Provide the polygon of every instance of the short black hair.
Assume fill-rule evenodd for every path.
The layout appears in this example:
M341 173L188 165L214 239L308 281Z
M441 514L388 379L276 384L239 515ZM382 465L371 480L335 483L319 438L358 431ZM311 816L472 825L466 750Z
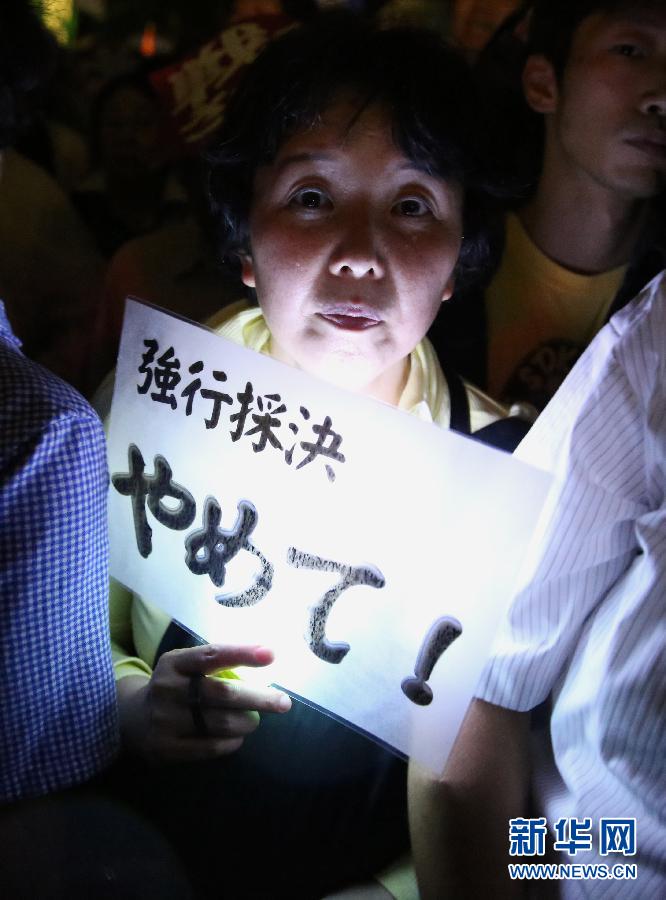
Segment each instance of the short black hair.
M459 280L483 270L489 248L485 230L486 202L494 189L479 160L478 109L472 79L465 61L430 31L401 28L381 30L368 19L349 13L323 14L310 24L291 30L268 45L248 69L228 105L222 129L207 156L209 193L221 254L227 259L250 249L249 218L256 169L274 159L285 140L296 131L314 125L340 90L359 97L359 112L375 102L386 109L392 121L394 139L406 156L431 174L460 183L465 191L464 239L456 275Z
M532 54L544 54L553 65L558 78L562 76L568 59L574 35L581 22L589 16L596 13L617 14L625 11L647 10L652 9L664 12L664 0L535 0L531 10L527 53Z
M42 24L35 9L29 0L2 0L0 7L0 150L10 146L14 141L20 128L28 121L33 93L42 87L54 70L57 54L57 46L54 39Z

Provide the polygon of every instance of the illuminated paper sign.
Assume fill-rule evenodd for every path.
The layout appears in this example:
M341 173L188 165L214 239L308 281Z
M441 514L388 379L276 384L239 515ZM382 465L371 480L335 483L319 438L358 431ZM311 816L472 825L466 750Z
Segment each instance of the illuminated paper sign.
M445 760L479 676L501 614L511 594L548 485L548 477L505 454L443 430L389 406L339 390L269 358L233 344L202 327L131 300L127 304L109 431L111 571L116 578L209 642L263 644L276 650L270 680L402 752L438 769Z

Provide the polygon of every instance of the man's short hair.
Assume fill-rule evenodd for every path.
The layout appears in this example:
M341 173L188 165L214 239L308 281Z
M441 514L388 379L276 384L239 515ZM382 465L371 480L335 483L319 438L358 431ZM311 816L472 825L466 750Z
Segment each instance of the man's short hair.
M209 155L209 189L222 257L250 251L249 219L255 171L275 158L282 144L295 131L315 125L340 90L358 99L358 114L375 102L385 107L392 121L394 140L405 156L433 175L458 182L465 189L464 240L456 276L464 277L483 268L488 249L484 228L486 216L484 203L492 187L478 160L477 105L468 65L433 33L405 28L382 30L356 15L338 14L323 15L310 24L288 32L270 44L250 66L229 103L221 132Z
M30 0L3 0L0 4L0 150L12 144L19 129L27 118L30 96L51 74L55 60L55 41L42 24Z
M574 34L582 21L589 16L596 13L616 14L626 11L647 10L652 9L664 11L664 0L535 0L531 10L527 53L542 54L548 58L554 66L557 75L560 79L567 62Z

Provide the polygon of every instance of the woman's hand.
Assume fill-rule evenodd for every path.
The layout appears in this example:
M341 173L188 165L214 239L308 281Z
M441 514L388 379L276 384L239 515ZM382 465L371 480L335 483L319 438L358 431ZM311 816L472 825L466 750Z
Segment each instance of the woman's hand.
M121 731L124 742L130 750L153 761L183 761L213 758L233 752L241 746L245 736L254 731L259 723L259 712L287 712L291 706L291 700L285 693L269 688L258 688L246 685L242 680L204 677L221 669L240 665L257 667L269 664L273 659L272 651L262 647L205 645L165 653L160 659L151 677L127 676L117 683ZM191 676L200 677L198 686L199 708L208 733L204 737L195 725L191 696Z

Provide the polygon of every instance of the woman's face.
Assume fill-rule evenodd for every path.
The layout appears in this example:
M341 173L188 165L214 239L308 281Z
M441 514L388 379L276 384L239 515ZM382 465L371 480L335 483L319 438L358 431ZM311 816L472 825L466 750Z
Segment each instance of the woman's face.
M272 353L276 358L340 386L396 404L408 375L408 356L428 330L442 301L453 291L453 271L460 251L462 220L462 190L458 184L424 173L393 142L390 119L379 105L366 108L357 119L358 105L342 98L331 105L317 125L294 134L282 146L273 163L257 170L250 216L250 253L243 258L243 281L254 288L272 335Z

